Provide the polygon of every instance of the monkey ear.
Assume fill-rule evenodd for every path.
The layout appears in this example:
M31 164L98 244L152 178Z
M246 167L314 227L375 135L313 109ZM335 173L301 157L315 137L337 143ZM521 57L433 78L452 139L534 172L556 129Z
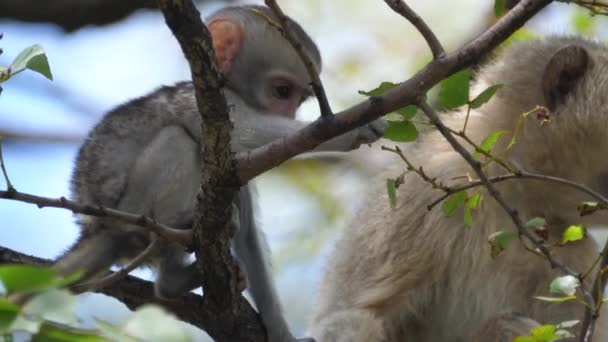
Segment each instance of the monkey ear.
M552 111L556 109L558 105L563 104L567 95L572 92L578 82L585 74L591 66L591 58L586 49L580 46L573 45L569 45L557 51L551 58L545 69L543 76L542 83L543 92L548 109Z
M241 25L230 20L226 19L219 19L211 21L208 25L208 28L211 34L214 50L221 70L224 76L228 76L232 68L232 65L241 48L244 37L244 33Z

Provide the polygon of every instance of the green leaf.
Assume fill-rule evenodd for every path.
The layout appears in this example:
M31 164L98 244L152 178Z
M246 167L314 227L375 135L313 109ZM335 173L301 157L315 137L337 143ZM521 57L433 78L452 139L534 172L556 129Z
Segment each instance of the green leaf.
M544 107L538 106L536 106L536 107L529 111L521 114L513 132L511 140L505 150L506 151L510 150L515 144L518 136L525 120L532 114L544 109Z
M66 290L51 289L35 296L24 305L23 310L29 318L30 317L42 319L69 325L75 325L78 321L74 313L77 300L76 297Z
M499 17L503 15L505 7L504 4L504 0L495 0L494 7L494 13L496 17Z
M511 242L515 235L509 232L499 231L494 233L493 233L488 236L488 242L491 247L491 258L495 258L506 249Z
M575 300L576 296L555 297L537 296L533 297L535 298L542 301L556 303L560 303L568 301Z
M547 342L551 342L555 340L557 338L559 338L559 336L555 334L556 328L556 326L551 324L547 324L539 327L537 327L531 330L531 335L539 341Z
M367 91L361 91L363 90L358 91L359 94L369 96L380 96L386 92L387 91L399 85L397 83L387 82L382 82L379 86L371 90Z
M388 139L392 141L400 142L404 142L415 141L418 135L418 132L414 124L409 121L387 121L388 125L384 133L384 138Z
M496 143L500 136L506 133L507 133L507 131L501 130L493 132L489 135L483 140L479 146L480 150L486 153L489 153ZM482 156L481 152L476 151L476 152L472 153L475 158Z
M414 105L409 105L407 106L399 109L395 111L397 113L402 116L404 120L409 120L413 118L416 114L418 111L418 107Z
M586 229L584 226L580 225L571 225L563 232L561 242L559 243L564 244L570 242L578 241L582 239L586 236Z
M145 341L155 341L162 342L166 341L187 342L192 340L185 330L185 326L171 315L155 305L146 305L137 309L132 317L126 323L124 331L129 335Z
M396 204L396 191L395 180L391 179L387 179L386 182L387 189L387 193L389 198L389 201L391 208L395 208Z
M473 223L473 219L472 212L473 210L478 209L477 208L481 201L481 194L477 193L468 198L465 205L464 216L464 222L467 227L471 227Z
M474 99L470 102L471 109L475 109L480 107L484 104L488 102L503 85L501 84L497 84L489 87L482 92Z
M0 297L0 335L9 332L9 328L18 316L20 310L19 306L13 303L9 302L6 298Z
M464 214L464 220L465 226L469 228L472 227L473 223L473 218L471 210L467 207L465 205Z
M439 93L439 102L441 106L448 109L458 107L469 103L469 84L471 76L471 72L470 69L464 69L452 75L441 82Z
M476 193L467 200L467 207L471 209L477 209L480 203L481 203L482 197L480 193Z
M568 296L574 296L576 292L576 288L580 286L580 281L576 277L569 275L558 277L551 282L550 287L550 292L553 293L562 294Z
M101 337L95 332L93 331L68 327L59 326L51 323L46 323L41 326L40 331L32 338L32 342L107 342L108 340Z
M574 11L573 15L571 19L571 24L577 34L582 35L587 35L589 36L594 34L597 28L596 21L589 15L588 15L586 11L582 11Z
M519 336L514 339L514 342L538 342L537 340L530 336Z
M528 228L542 228L546 226L546 221L544 218L540 217L535 217L525 223L525 227Z
M359 94L369 96L381 96L387 91L399 85L400 84L389 82L382 82L379 86L371 90L367 91L362 90L358 91ZM414 117L418 110L418 108L414 105L409 105L396 110L395 112L399 114L404 120L408 120Z
M15 59L11 64L10 67L12 70L25 68L39 73L51 80L53 79L48 62L47 58L44 51L40 45L33 45L23 50Z
M105 321L99 319L95 319L98 328L105 337L111 341L132 342L137 342L136 339L129 336L122 330L120 326L117 326Z
M445 216L449 217L454 214L455 210L463 206L468 197L466 191L459 191L449 196L448 199L443 202L442 206Z
M57 286L59 277L55 271L47 267L24 265L4 265L0 267L0 279L4 285L8 293L19 291L38 291Z

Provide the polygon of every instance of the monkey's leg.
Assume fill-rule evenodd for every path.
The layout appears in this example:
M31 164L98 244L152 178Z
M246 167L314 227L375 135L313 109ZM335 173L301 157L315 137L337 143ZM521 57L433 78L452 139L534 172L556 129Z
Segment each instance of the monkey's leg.
M178 297L199 286L196 267L195 263L188 263L186 259L187 255L184 251L179 249L181 246L170 246L171 250L166 253L162 258L159 264L158 275L155 284L155 293L158 298L169 299Z
M186 260L186 253L171 252L160 260L158 275L155 284L155 293L159 298L168 299L175 298L201 286L197 275L198 272L195 263L188 263ZM237 286L240 291L244 291L247 287L247 283L246 276L242 268L237 265L236 274L237 272Z
M485 342L489 341L504 342L512 342L516 336L527 336L533 328L540 326L539 323L523 315L516 313L510 312L508 313L501 314L486 321L481 328L470 341L475 342Z
M196 265L193 263L189 263L186 259L187 255L181 246L173 245L163 256L159 265L159 271L155 286L155 292L158 297L167 299L174 298L192 290L200 286L200 283L198 279ZM239 263L236 271L237 273L238 289L243 292L247 286L246 276ZM235 231L239 231L240 223L239 210L237 205L233 204L232 216L231 221L235 227ZM191 222L185 225L191 227Z

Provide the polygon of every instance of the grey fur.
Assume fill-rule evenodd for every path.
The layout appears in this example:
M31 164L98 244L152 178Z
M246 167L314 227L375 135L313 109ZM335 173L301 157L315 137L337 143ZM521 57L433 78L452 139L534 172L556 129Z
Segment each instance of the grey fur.
M186 229L191 227L195 201L200 184L200 159L201 123L191 82L183 82L170 87L163 87L150 94L122 105L107 114L91 132L79 150L72 178L71 186L74 200L84 203L108 207L149 216L160 222L178 228ZM259 88L266 86L264 74L279 68L304 85L310 81L292 47L281 36L269 31L267 36L259 37L260 29L268 30L269 25L253 12L231 7L211 17L245 15L248 19L241 22L247 35L244 46L247 50L238 53L233 69L228 77L228 87L224 90L234 125L232 136L232 151L240 152L260 146L301 129L306 123L266 113L269 109L261 105ZM238 228L233 242L235 255L239 258L250 283L252 295L267 329L271 342L289 341L293 339L282 313L279 299L275 289L262 231L256 227L253 215L252 185L242 187L235 205L236 209L233 222ZM142 251L150 242L149 235L141 229L110 218L79 216L81 235L77 242L56 262L55 267L66 274L85 269L87 280L108 269L111 265L132 258ZM187 262L187 254L182 247L172 243L162 242L156 254L148 263L159 268L155 291L161 298L178 296L198 286L195 266ZM385 125L383 121L376 122L346 134L319 146L320 151L349 151L364 143L370 143L378 139ZM306 47L315 51L316 62L320 65L318 50L308 35L300 29ZM264 45L256 48L251 41L259 38ZM246 74L248 69L256 75Z
M584 307L576 303L551 304L537 300L533 296L548 295L551 280L562 274L549 266L545 258L535 256L516 240L494 260L490 256L488 236L496 231L505 230L515 233L515 227L502 208L483 190L484 200L476 211L472 229L464 227L462 211L447 218L439 205L429 212L425 207L443 194L412 173L408 173L398 191L396 209L389 208L384 186L385 179L399 175L405 166L397 161L371 181L376 190L338 241L329 261L311 324L311 335L321 342L433 341L501 341L528 333L535 320L544 324L582 318ZM551 37L547 39L514 44L492 63L481 69L472 91L472 98L491 85L501 83L505 85L487 104L471 112L467 132L473 141L480 142L493 131L502 130L513 132L520 115L538 105L550 105L543 94L550 94L554 109L551 123L542 125L532 116L523 123L516 145L505 154L506 160L526 171L557 176L583 183L608 195L606 154L608 150L608 49L605 45L575 37ZM506 181L497 185L500 192L524 220L539 216L547 219L550 246L559 240L564 229L571 224L606 224L608 220L604 212L580 218L576 209L577 204L589 198L570 188L540 181ZM416 165L422 166L429 175L446 184L464 183L461 176L475 173L438 132L432 131L418 142L401 146L405 154ZM592 238L554 248L555 254L581 273L591 266L600 252ZM462 129L467 111L456 111L442 115L446 125L456 130ZM594 341L608 341L608 311L604 309L598 321ZM492 151L503 152L509 141L509 137L501 139ZM504 312L519 312L531 320L511 316L502 316ZM495 166L486 170L490 176L505 173Z

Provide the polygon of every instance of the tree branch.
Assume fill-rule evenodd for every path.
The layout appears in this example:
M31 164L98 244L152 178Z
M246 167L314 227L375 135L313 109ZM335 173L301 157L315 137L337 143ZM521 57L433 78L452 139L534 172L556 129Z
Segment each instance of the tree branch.
M188 230L172 228L166 225L157 222L153 219L144 215L134 214L100 206L85 205L69 200L64 197L57 198L57 199L33 195L12 190L4 191L0 189L0 199L5 199L18 201L37 205L39 208L50 207L67 209L75 213L103 217L109 217L117 219L121 221L143 227L148 228L163 237L171 241L177 242L187 247L191 246L192 242L192 230Z
M203 330L207 331L215 319L213 312L201 311L200 308L192 304L202 301L201 296L191 293L189 293L178 298L167 301L159 299L155 296L153 283L131 276L126 277L108 286L93 291L95 292L105 294L114 298L125 304L129 309L134 310L143 305L151 303L156 304L163 307L174 314L181 320L189 323ZM48 266L52 264L52 260L40 258L17 252L8 248L0 246L0 264L8 264L6 263Z
M230 135L232 127L225 98L222 92L223 80L216 64L210 33L201 21L200 14L190 0L159 0L159 5L165 17L166 22L178 41L190 66L197 104L201 119L202 138L201 143L201 191L198 196L194 217L194 247L198 269L202 272L203 300L189 304L203 312L213 312L212 323L205 329L216 341L266 341L265 330L257 314L242 295L237 286L236 265L230 252L229 243L235 228L230 224L232 204L241 184L238 180L235 162L230 147Z
M517 171L516 173L501 175L489 178L488 181L492 183L497 183L514 179L531 179L549 182L570 187L587 194L599 202L607 206L608 206L608 198L586 186L583 184L572 181L562 178L546 175L531 173L523 171ZM483 180L475 180L464 185L453 187L447 187L444 189L445 193L426 207L430 210L446 198L455 193L465 190L484 185Z
M91 25L106 25L123 19L139 9L154 9L157 7L154 0L48 0L41 1L39 0L0 0L0 18L9 19L14 19L27 22L45 22L54 23L68 32L76 30L84 26Z
M445 51L443 47L432 30L428 26L420 16L414 11L402 0L384 0L391 9L405 18L416 28L426 41L432 53L435 60L445 56Z
M299 154L313 149L323 142L368 123L385 114L412 103L444 78L470 65L489 52L505 40L528 20L550 3L552 0L523 0L500 19L497 23L460 49L443 57L432 61L411 78L381 96L373 97L335 115L328 117L321 117L295 134L278 140L248 152L238 155L239 177L243 183Z

